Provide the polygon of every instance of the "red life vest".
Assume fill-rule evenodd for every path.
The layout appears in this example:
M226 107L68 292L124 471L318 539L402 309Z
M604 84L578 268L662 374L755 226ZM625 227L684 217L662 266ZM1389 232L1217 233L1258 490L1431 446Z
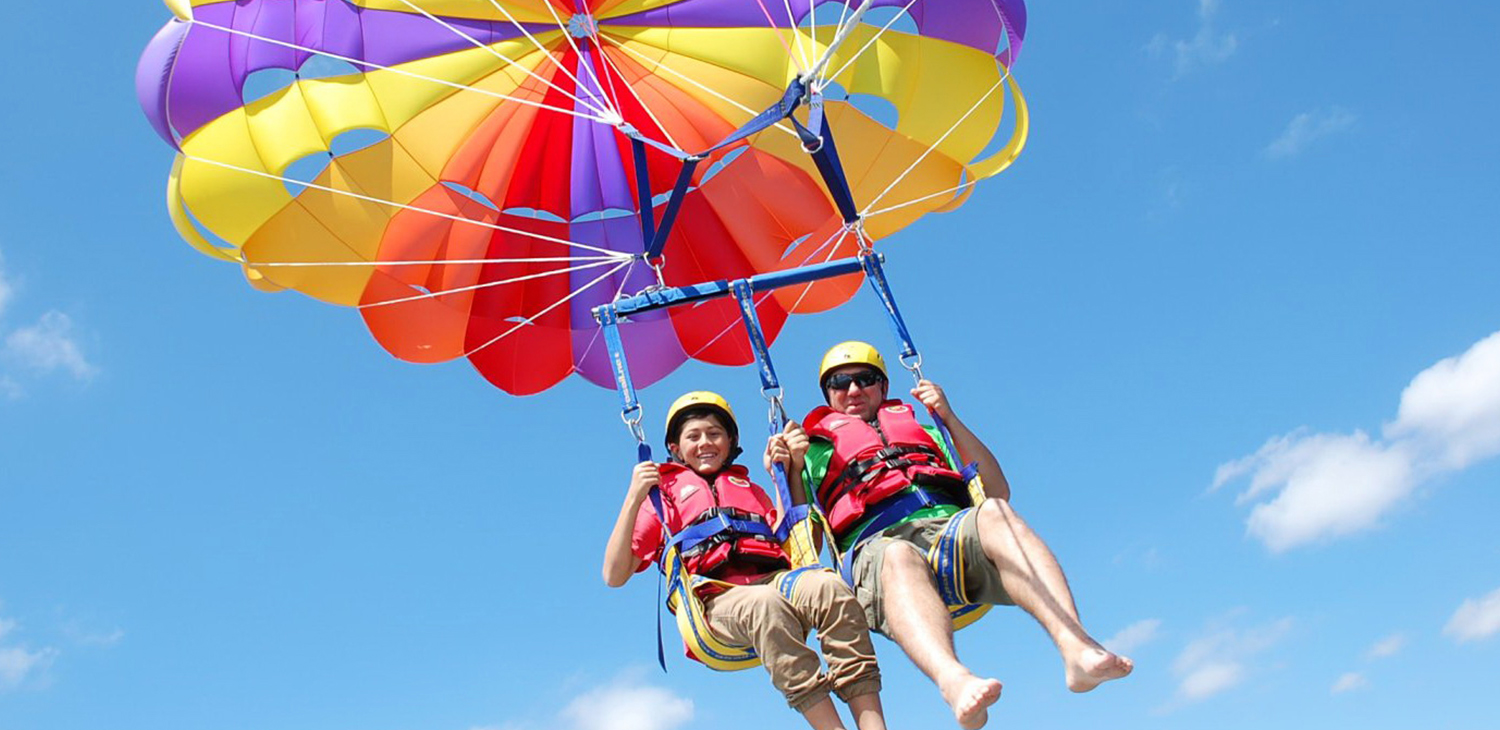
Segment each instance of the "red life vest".
M712 484L688 467L674 462L659 464L661 479L660 488L668 531L673 534L722 514L739 520L772 525L774 508L762 489L749 482L746 467L734 465L719 471ZM731 565L741 571L768 572L791 567L790 559L779 544L762 536L725 531L681 553L684 568L692 574L711 578Z
M940 448L916 419L911 407L899 401L890 400L881 404L877 414L877 428L857 417L837 412L825 406L815 409L804 421L804 427L812 437L824 439L832 444L833 451L826 473L817 488L817 497L835 535L842 538L870 512L873 507L913 485L923 488L938 501L967 505L969 501L963 476L950 468Z

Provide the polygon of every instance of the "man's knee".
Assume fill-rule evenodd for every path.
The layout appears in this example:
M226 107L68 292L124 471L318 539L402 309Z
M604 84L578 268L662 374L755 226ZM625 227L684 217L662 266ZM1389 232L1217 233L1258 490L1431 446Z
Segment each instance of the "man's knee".
M894 581L908 580L914 576L930 574L931 570L925 555L914 545L908 542L897 540L886 546L883 553L880 579L883 584L888 584Z
M985 500L979 505L979 516L981 521L990 520L1009 520L1016 516L1008 501L992 497Z

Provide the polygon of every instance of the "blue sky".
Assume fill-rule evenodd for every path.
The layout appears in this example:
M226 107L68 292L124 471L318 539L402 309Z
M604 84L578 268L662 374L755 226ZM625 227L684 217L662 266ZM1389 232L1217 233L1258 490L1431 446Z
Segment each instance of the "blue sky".
M1493 727L1500 629L1500 459L1500 137L1500 113L1482 78L1499 61L1500 9L1489 3L1168 1L1033 3L1019 77L1033 109L1033 135L1021 160L955 213L929 217L882 245L931 374L1006 465L1017 507L1058 552L1092 632L1131 647L1137 674L1084 697L1067 693L1055 654L1029 617L1001 610L957 637L961 658L1006 684L993 727ZM237 271L196 254L173 233L161 200L171 156L134 106L134 59L168 12L141 0L15 6L0 76L12 100L0 109L7 154L0 214L0 728L246 728L284 730L658 730L797 726L759 671L723 676L676 659L667 675L654 668L654 581L609 591L599 580L599 557L634 455L611 392L573 381L526 400L496 392L462 363L416 367L386 357L350 311L249 289ZM813 406L812 367L828 343L853 336L890 346L877 306L863 296L834 314L794 320L775 350L793 405ZM878 642L892 728L952 726L934 690L890 643ZM753 372L690 365L645 393L652 414L686 388L720 388L748 415L759 411Z

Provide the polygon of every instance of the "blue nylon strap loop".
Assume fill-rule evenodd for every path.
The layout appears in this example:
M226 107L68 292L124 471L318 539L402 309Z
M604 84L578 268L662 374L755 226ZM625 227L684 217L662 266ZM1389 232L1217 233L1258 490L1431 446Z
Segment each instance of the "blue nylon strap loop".
M815 92L810 95L808 103L809 107L808 121L807 127L811 129L822 129L824 126L824 111L823 94Z
M691 158L684 161L682 168L669 198L661 220L646 252L647 259L653 259L660 256L688 188L691 183L693 174L701 158Z
M660 607L663 603L662 598L663 589L664 571L660 571L658 575L657 594L657 609L654 613L656 618L656 631L658 662L665 674L667 671L664 656L664 645L661 624ZM667 536L666 520L659 487L652 487L648 493L650 501L661 525L663 538ZM642 448L648 457L650 452L649 447L642 444ZM662 552L664 557L666 553L665 546Z
M774 537L774 532L771 527L762 523L736 519L720 514L711 519L684 529L671 538L663 548L663 552L675 546L684 552L688 551L722 533L731 532L738 534L761 536L769 539Z
M642 135L635 127L629 124L623 124L619 128L622 133L633 141L648 145L673 157L680 160L686 160L694 156L693 155L666 144Z
M763 393L780 389L778 379L771 361L763 330L759 322L754 302L753 288L749 280L739 279L730 283L731 290L739 305L741 317L746 330L748 339L755 357L762 385Z
M806 85L801 80L793 80L784 93L783 97L723 140L698 155L704 156L745 139L772 126L791 115L800 104L807 93Z
M811 505L803 504L789 506L776 532L776 541L784 543L789 535L791 526L796 524L809 517L811 513ZM780 468L779 464L775 466Z
M819 114L816 124L818 129L817 133L794 118L790 119L803 143L804 150L809 151L818 170L845 223L852 223L858 220L860 216L836 149L836 145L826 117Z
M872 252L860 255L866 274L866 277L886 311L891 328L901 345L901 359L904 364L908 359L919 357L920 353L917 349L897 305L884 273L879 255ZM949 453L956 466L961 457L957 450L948 427L944 420L937 413L929 411ZM961 474L967 483L977 472L977 464L969 464L962 469Z
M613 305L605 305L595 309L595 314L602 327L611 366L615 377L617 389L621 397L622 405L622 414L628 415L639 410L640 406L629 370L618 326L620 316Z
M750 280L740 279L729 284L737 301L748 338L756 359L762 385L762 394L773 403L768 424L771 436L781 433L785 427L785 412L780 406L779 396L780 386L754 303L754 288ZM783 510L787 510L787 517L782 520L778 532L778 540L783 542L796 520L791 519L792 499L786 468L782 463L776 463L771 470L779 504Z
M642 231L642 239L643 251L647 248L655 238L655 229L656 225L654 207L651 192L645 142L640 138L634 136L631 140L633 152L640 222Z
M919 355L908 329L898 308L882 267L880 255L872 252L859 255L868 281L886 311L889 323L901 346L901 360L905 360Z
M896 524L917 510L934 504L920 489L891 500L877 515L868 522L851 543L851 548L843 554L840 564L840 574L848 585L853 586L852 564L856 555L862 547L862 543L886 529Z

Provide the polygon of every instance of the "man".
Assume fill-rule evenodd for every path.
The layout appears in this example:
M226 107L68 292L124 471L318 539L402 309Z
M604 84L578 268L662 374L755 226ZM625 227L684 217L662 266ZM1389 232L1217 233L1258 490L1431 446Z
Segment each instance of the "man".
M774 685L815 730L845 730L829 694L832 690L848 703L858 730L886 730L879 697L880 675L863 612L848 586L826 569L801 572L785 596L777 584L791 564L783 547L766 536L766 530L737 527L682 551L684 570L696 578L694 592L702 602L709 630L726 643L754 648ZM663 522L647 499L653 486L660 491L665 528L673 535L725 515L741 525L774 526L777 512L762 488L750 482L746 468L731 464L738 453L738 430L728 403L718 394L696 390L677 399L667 414L666 443L673 459L660 465L648 461L636 465L622 507L606 547L602 576L608 586L619 587L658 558L664 546ZM790 472L799 470L808 444L804 433L772 435L762 462L768 471L778 462ZM809 630L817 630L827 670L823 671L818 654L805 644Z
M888 380L883 357L866 342L844 342L827 351L819 371L826 406L815 409L802 423L813 440L805 459L803 480L809 495L825 513L840 553L855 551L850 576L871 628L896 642L939 689L963 729L974 730L988 722L987 708L1000 697L1001 682L976 676L955 657L949 611L940 593L928 549L946 533L967 567L957 579L968 602L1019 606L1037 619L1054 641L1064 662L1066 685L1074 692L1087 692L1103 682L1128 675L1134 666L1128 658L1108 652L1084 630L1063 572L1049 549L1009 506L1010 488L995 456L955 414L941 387L922 379L910 394L948 426L957 454L949 454L936 429L918 424L910 406L887 398ZM970 502L956 464L974 462L987 499L955 518Z

